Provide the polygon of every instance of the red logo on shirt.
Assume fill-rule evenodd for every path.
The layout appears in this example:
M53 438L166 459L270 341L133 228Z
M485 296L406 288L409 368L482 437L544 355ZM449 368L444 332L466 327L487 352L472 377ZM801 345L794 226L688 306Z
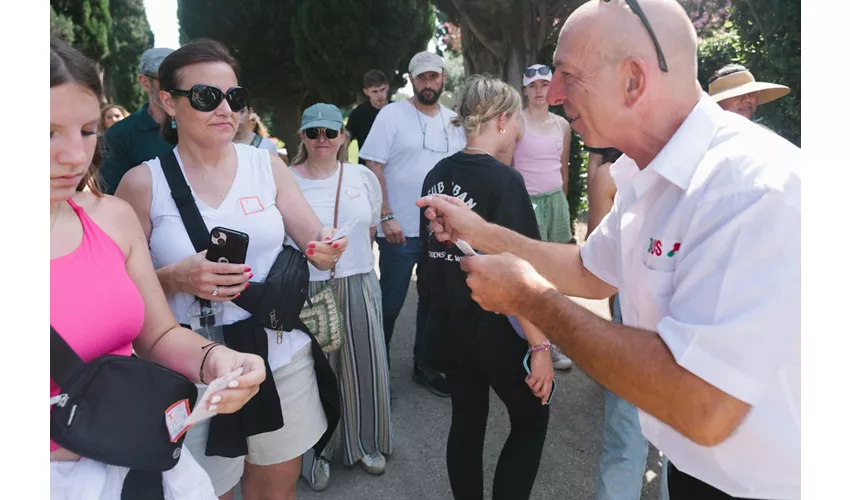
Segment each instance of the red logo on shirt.
M657 256L661 256L663 253L663 243L660 239L650 238L649 249L648 247L647 253ZM682 243L679 242L674 243L671 251L667 252L667 257L673 257L680 249Z

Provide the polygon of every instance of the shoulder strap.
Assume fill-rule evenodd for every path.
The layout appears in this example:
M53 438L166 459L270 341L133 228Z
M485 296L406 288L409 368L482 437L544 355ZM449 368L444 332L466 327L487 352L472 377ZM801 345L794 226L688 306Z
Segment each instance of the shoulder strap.
M259 148L263 137L260 135L255 133L250 145L256 148Z
M195 202L191 191L180 168L173 149L160 157L161 166L184 225L196 252L201 252L207 248L209 240L209 233L205 223Z
M50 330L51 337L50 352L50 373L51 377L60 387L65 388L70 382L73 375L85 364L81 359L51 325Z
M344 162L340 161L339 176L338 184L336 194L335 200L334 215L333 227L338 229L338 220L339 202L343 178L343 174ZM333 279L335 275L335 270L336 264L334 264L330 271L330 278Z

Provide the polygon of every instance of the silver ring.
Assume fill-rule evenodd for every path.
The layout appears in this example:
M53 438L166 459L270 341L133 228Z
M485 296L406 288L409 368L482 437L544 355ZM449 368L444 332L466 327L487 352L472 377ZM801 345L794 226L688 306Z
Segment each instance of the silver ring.
M338 262L339 258L339 257L340 256L336 255L333 260L334 263Z
M217 297L218 295L218 286L216 286L213 291L212 294L212 296Z

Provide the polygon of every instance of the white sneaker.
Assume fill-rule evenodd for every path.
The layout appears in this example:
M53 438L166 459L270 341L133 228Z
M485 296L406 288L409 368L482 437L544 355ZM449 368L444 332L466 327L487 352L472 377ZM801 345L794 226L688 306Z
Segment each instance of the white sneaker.
M360 462L363 467L369 474L377 475L384 474L386 467L386 459L383 454L378 451L363 457Z
M574 365L571 359L563 354L554 344L550 348L550 352L554 368L560 370L565 370L569 369Z
M311 478L308 479L308 483L311 489L318 492L323 491L328 487L329 483L330 469L328 461L323 457L319 457L314 460L311 472Z

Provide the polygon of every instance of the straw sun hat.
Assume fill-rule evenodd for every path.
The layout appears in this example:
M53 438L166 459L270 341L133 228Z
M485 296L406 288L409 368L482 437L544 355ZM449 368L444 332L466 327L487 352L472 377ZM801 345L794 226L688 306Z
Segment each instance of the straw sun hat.
M786 95L790 92L789 88L782 85L763 82L757 82L753 76L749 71L745 70L725 75L718 78L709 84L709 95L717 102L751 93L758 92L758 104L761 105L770 102Z

